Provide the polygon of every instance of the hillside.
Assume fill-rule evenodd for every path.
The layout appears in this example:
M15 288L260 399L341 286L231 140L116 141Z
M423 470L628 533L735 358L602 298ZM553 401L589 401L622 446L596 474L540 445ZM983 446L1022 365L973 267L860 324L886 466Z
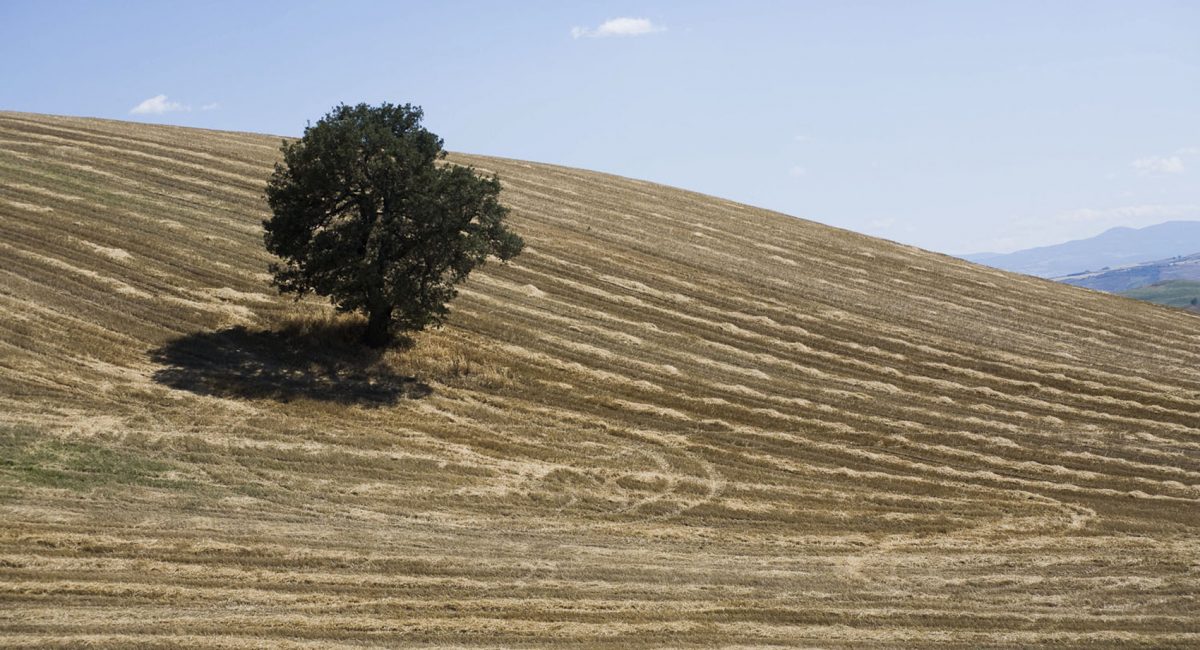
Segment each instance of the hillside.
M1103 271L1110 267L1126 266L1195 253L1200 244L1200 221L1172 221L1137 229L1122 227L1112 228L1097 236L1050 246L1038 247L1004 254L986 253L962 256L967 260L1010 271L1045 277L1054 277Z
M778 644L832 647L1095 645L1194 647L1200 639L1200 329L1194 315L1005 272L730 202L635 180L548 165L461 155L452 160L499 173L527 250L513 265L489 264L466 284L448 326L380 359L338 351L342 332L319 305L278 299L268 286L260 232L263 184L277 153L278 137L0 112L0 574L0 645L118 647L285 647Z
M1122 292L1124 296L1179 308L1200 312L1200 281L1190 280L1170 280Z
M1173 281L1200 281L1200 253L1199 253L1101 271L1078 273L1056 278L1055 280L1078 286L1109 292L1125 292L1158 283ZM1200 241L1196 241L1192 244L1200 247Z

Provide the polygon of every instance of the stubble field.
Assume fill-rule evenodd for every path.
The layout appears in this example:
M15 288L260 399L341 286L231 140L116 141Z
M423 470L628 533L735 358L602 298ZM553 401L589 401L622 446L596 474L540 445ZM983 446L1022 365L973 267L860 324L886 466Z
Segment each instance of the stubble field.
M295 303L272 295L261 243L262 191L280 143L275 137L0 112L0 646L177 647L609 646L788 645L823 647L1200 646L1200 325L1186 313L1000 271L706 196L594 172L457 154L450 159L500 174L526 252L509 265L488 264L466 283L446 328L418 336L414 347L373 357L347 342L355 332L318 302Z

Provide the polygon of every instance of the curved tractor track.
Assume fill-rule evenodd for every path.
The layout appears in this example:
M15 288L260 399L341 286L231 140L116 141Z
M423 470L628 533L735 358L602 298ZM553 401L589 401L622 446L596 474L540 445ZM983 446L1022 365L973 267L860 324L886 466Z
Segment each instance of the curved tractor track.
M291 303L271 294L261 244L262 190L277 153L277 137L0 112L0 559L0 645L253 647L753 645L975 647L1049 645L1200 646L1200 320L1182 312L1004 272L727 201L624 178L534 163L461 155L450 160L500 174L513 224L529 245L513 265L488 264L464 286L448 326L380 359L330 356L320 341L341 331L318 302Z

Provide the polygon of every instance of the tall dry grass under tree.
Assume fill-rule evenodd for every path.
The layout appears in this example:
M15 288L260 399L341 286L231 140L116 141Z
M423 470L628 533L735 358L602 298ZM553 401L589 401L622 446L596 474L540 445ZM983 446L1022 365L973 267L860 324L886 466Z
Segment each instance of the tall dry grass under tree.
M305 130L302 139L282 143L283 160L277 163L266 192L274 216L264 221L266 249L284 260L270 266L280 293L326 295L340 312L362 312L368 317L364 340L371 347L384 347L397 329L413 333L444 320L456 286L491 255L506 261L519 254L524 242L504 224L508 210L498 202L501 188L498 177L480 178L469 166L437 164L445 157L442 139L420 125L424 114L418 106L383 104L379 106L340 105Z

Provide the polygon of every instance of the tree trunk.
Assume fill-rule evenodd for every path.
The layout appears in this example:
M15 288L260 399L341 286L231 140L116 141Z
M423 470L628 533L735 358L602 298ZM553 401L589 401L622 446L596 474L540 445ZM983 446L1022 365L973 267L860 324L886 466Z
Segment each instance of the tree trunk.
M371 310L366 331L363 340L366 345L373 348L383 348L389 343L391 336L390 330L392 311L391 306L384 308L378 308Z

